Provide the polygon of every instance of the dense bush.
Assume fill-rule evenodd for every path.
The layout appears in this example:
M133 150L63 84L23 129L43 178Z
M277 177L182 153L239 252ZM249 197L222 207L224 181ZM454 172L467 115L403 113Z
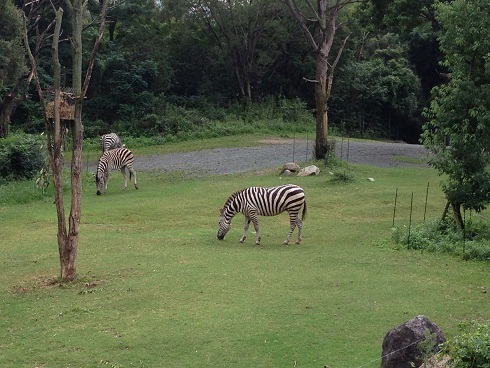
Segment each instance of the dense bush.
M394 228L392 235L393 240L398 244L405 246L409 249L413 249L441 253L446 253L455 254L467 259L490 261L490 229L487 224L470 220L466 224L465 231L461 232L456 226L453 221L436 219L419 225L410 231L410 235L407 228Z
M482 324L473 321L463 323L459 326L461 334L448 341L442 346L441 354L446 354L451 358L447 364L448 367L467 368L490 368L490 322Z
M10 135L6 138L0 139L0 185L13 180L32 179L45 165L46 159L45 140L41 135L30 135L22 133L15 133Z
M313 133L315 128L315 122L313 114L301 100L275 99L271 98L261 103L239 104L232 104L225 108L212 106L197 98L175 98L169 97L166 101L164 97L158 99L158 104L152 113L144 115L141 119L115 120L110 124L100 120L84 120L84 137L97 139L103 134L110 132L115 132L122 137L142 137L155 139L159 144L192 139L211 138L224 136L262 132L286 132L290 133L299 132L303 133L308 131Z

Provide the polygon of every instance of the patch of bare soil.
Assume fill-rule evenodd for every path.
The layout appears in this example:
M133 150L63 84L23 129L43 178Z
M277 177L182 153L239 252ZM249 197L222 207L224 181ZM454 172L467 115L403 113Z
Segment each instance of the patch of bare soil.
M313 152L314 142L301 139L263 139L258 146L250 147L209 149L182 153L174 153L158 155L140 156L135 157L135 171L142 171L149 170L162 172L179 171L191 176L222 175L257 171L274 168L280 169L285 163L292 162L302 164L314 161L314 156ZM384 142L345 140L336 141L336 156L344 161L387 168L403 166L426 167L427 150L422 146L397 142L393 143ZM87 167L90 171L95 172L95 162Z
M264 144L293 144L296 142L307 142L303 140L299 140L282 138L280 139L265 139L259 140L259 143Z

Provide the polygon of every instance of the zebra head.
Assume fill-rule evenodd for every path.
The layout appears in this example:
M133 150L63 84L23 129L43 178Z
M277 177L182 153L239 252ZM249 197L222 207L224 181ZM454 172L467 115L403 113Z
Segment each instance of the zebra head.
M231 219L227 218L225 215L225 210L224 208L220 210L219 229L217 235L218 240L223 240L228 231L231 229Z
M98 170L95 176L95 178L97 189L97 195L101 195L102 192L105 188L106 190L106 185L108 177L108 175L107 171L102 171Z

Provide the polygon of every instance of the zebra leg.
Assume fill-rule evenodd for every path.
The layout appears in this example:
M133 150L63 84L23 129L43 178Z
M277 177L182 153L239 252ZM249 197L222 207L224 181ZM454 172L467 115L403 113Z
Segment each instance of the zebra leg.
M253 223L256 233L256 245L260 245L261 238L260 235L259 228L258 219L256 215L254 215L251 219Z
M296 226L297 222L299 219L298 214L294 213L289 213L290 223L290 227L289 232L285 241L284 242L285 245L288 245L292 234L293 233Z
M136 171L132 168L134 167L128 167L128 168L130 172L134 177L134 183L135 189L139 189L138 186L136 176Z
M104 190L105 194L107 192L108 182L110 177L109 172L110 171L106 171L104 174L104 182L105 182L104 186Z
M251 220L248 216L245 216L245 220L244 231L243 235L240 240L240 243L242 243L246 240L247 236L247 234Z
M126 190L127 186L128 178L126 167L127 166L122 166L120 170L123 175L124 179L124 185L123 190Z
M303 224L301 219L300 218L299 213L297 216L296 224L297 222L298 232L298 241L297 239L296 244L300 244L302 239L302 230Z

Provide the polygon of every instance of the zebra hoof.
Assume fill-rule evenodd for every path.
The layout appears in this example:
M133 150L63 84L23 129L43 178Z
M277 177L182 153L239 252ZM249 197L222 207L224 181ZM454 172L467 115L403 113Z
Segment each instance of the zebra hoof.
M294 243L299 245L300 243L300 241L298 240Z
M284 245L288 245L290 243L288 241L284 241L283 243Z
M138 185L135 185L135 189L139 189Z

